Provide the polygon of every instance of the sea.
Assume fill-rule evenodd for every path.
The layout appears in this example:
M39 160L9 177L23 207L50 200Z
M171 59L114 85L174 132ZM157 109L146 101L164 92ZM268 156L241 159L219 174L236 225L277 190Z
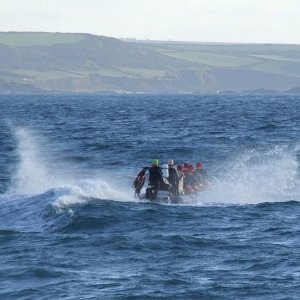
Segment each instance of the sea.
M173 95L123 94L68 94L0 95L0 299L216 299L300 299L300 95L284 94L221 94L206 95L177 94ZM210 185L201 192L185 197L182 204L141 201L135 198L132 184L136 175L143 167L151 165L152 159L159 159L162 164L172 158L176 164L202 162L209 175Z

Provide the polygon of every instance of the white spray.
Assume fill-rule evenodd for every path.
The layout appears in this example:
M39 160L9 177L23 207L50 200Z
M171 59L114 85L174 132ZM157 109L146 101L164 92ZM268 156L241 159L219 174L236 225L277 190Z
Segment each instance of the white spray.
M218 175L213 176L211 184L208 189L200 193L195 197L186 197L185 204L192 205L254 204L264 202L300 200L300 185L298 177L298 162L295 154L298 150L282 146L278 146L266 151L251 150L243 153L219 167ZM49 167L49 153L40 147L38 141L43 140L43 145L47 144L45 138L35 138L36 134L26 128L16 128L14 132L18 142L19 165L9 192L21 194L39 194L55 188L57 198L52 204L59 208L64 208L74 204L89 201L89 198L105 199L121 201L134 201L131 184L128 180L112 179L102 175L101 169L98 174L91 174L84 176L80 171L67 178L58 168ZM70 169L67 163L61 162L56 165L64 165L64 169Z
M34 195L43 193L51 189L56 189L57 200L53 202L53 205L60 208L87 201L86 199L90 197L101 199L106 199L122 201L133 201L133 194L130 190L118 189L121 185L108 178L102 178L96 175L89 177L85 176L80 172L66 176L57 166L50 166L49 161L56 161L57 165L64 166L64 169L71 169L66 162L58 162L58 159L53 159L45 147L41 148L41 143L47 146L47 139L39 136L35 132L26 128L19 127L15 128L11 128L17 140L17 153L19 157L19 163L17 167L16 173L13 177L9 194Z
M199 204L207 204L211 203L218 204L254 204L264 202L289 201L294 200L298 201L300 197L300 186L298 176L298 164L294 149L289 149L283 146L281 147L277 146L266 151L250 150L229 162L224 163L222 170L213 180L211 185L207 190L200 194L195 202Z
M33 135L29 130L22 128L16 128L14 132L17 140L17 153L19 157L19 163L17 171L13 179L13 183L10 192L22 194L38 194L44 192L56 184L52 181L53 177L50 175L45 163L42 158L43 156L40 152L35 139L34 140Z

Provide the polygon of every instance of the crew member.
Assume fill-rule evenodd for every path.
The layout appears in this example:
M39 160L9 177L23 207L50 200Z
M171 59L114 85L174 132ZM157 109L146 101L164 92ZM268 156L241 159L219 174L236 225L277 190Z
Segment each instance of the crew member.
M184 185L185 193L190 193L194 192L195 182L195 178L194 173L195 169L193 165L191 164L189 164L186 172L185 173L185 178Z
M184 193L184 180L185 176L183 172L183 169L181 165L178 165L177 168L179 178L178 179L178 193L179 195L183 195Z
M168 179L169 182L172 186L172 190L173 196L176 196L178 193L178 186L179 176L177 170L174 165L174 161L172 159L168 161L169 176Z
M149 169L149 184L157 189L161 189L159 188L164 184L163 180L163 176L162 171L159 165L159 160L154 158L152 166Z
M205 188L208 184L208 174L206 170L205 170L203 165L202 162L197 162L196 165L195 175L197 184L200 189L201 189Z

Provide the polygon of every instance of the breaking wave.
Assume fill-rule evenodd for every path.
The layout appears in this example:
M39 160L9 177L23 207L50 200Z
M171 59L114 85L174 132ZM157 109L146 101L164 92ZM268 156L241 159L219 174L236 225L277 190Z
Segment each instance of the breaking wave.
M198 196L199 203L242 204L253 204L263 202L269 202L297 200L300 194L299 165L298 161L299 147L277 146L267 150L251 150L243 153L231 160L219 165L211 179L210 187ZM113 180L110 175L105 178L92 173L90 177L80 172L66 176L64 172L48 161L55 161L59 166L57 159L53 158L46 149L42 148L39 143L45 143L45 138L42 138L35 133L27 129L19 127L14 129L14 134L17 140L17 152L19 159L18 166L7 194L36 195L44 193L51 189L60 189L64 188L69 191L66 195L62 196L54 202L57 206L73 204L79 201L81 197L88 197L121 201L133 201L133 194L131 188L132 176L117 176ZM64 169L69 169L68 165L64 162Z
M18 127L13 130L17 143L17 152L19 159L18 165L12 179L12 183L7 193L0 197L1 205L6 207L3 211L8 215L3 218L7 229L16 228L41 231L46 228L56 230L72 223L72 218L75 208L84 205L93 205L98 202L107 201L130 202L135 202L131 188L132 176L117 176L113 179L109 176L101 176L94 173L89 175L78 171L68 176L54 164L62 165L68 170L68 162L58 162L58 158L51 157L51 152L41 145L47 144L47 140L32 131L25 128ZM211 174L211 183L208 189L194 196L185 196L183 205L200 206L210 206L256 204L267 202L275 202L298 201L300 194L299 167L297 156L299 151L298 147L291 148L282 146L278 146L268 150L252 150L242 153L237 157L220 165L216 168L215 174Z
M130 200L129 194L124 190L115 188L118 184L110 178L103 178L95 176L87 179L87 175L79 171L75 174L70 174L66 175L65 171L59 169L56 165L62 165L57 158L53 158L46 150L40 146L39 142L45 143L46 138L36 137L36 133L24 128L15 128L14 133L17 140L17 152L19 159L18 167L15 174L12 179L12 184L7 194L36 195L44 193L51 189L59 189L66 188L69 192L68 194L59 198L55 203L59 205L76 203L80 197L90 197L102 199L108 199L122 201ZM64 162L64 169L72 168L65 162Z

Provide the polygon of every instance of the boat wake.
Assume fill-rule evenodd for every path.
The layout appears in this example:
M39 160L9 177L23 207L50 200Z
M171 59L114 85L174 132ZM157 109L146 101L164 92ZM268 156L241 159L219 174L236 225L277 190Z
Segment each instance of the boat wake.
M198 203L206 204L210 203L233 204L241 205L246 204L257 204L267 202L275 202L300 201L299 163L298 158L300 148L298 146L291 148L284 146L278 146L271 149L256 150L252 150L242 153L237 157L220 165L217 173L214 177L209 188L202 193Z

